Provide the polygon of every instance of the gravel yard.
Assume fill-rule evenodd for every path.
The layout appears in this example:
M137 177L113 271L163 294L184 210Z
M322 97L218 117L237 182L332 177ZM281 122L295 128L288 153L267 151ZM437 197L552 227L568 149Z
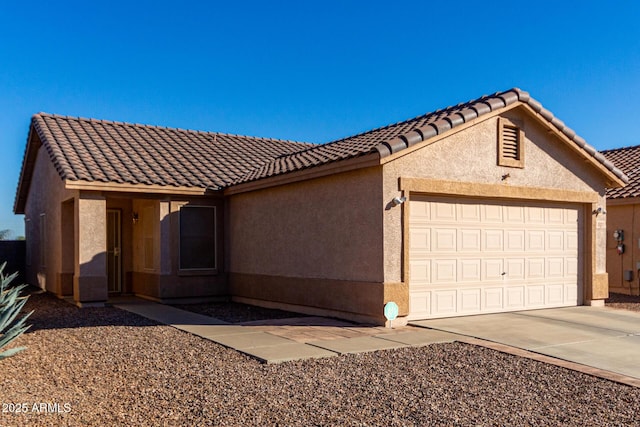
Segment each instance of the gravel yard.
M27 351L0 362L3 369L0 381L0 426L123 425L168 426L201 425L475 425L631 425L640 423L640 390L538 362L460 343L436 345L273 365L263 365L245 356L216 344L113 308L78 309L49 295L41 294L31 296L29 307L36 310L31 319L32 328L17 344L30 346ZM25 406L27 413L15 413L16 408Z
M233 302L223 302L221 303L185 304L177 304L172 306L180 309L197 313L209 316L231 323L238 323L272 319L281 319L295 317L305 317L308 315L290 312L276 309L272 309L255 306Z
M612 308L629 310L636 311L640 311L640 296L636 296L626 295L622 294L610 293L610 297L605 301L605 306Z

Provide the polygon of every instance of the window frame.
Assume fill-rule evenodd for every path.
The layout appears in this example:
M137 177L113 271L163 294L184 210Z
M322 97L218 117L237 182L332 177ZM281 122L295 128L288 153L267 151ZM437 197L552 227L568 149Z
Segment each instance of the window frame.
M218 273L218 213L217 206L205 205L198 205L182 204L178 210L178 259L178 264L177 268L179 275L212 275ZM207 267L185 268L182 265L182 210L185 209L202 209L200 208L213 209L213 267Z

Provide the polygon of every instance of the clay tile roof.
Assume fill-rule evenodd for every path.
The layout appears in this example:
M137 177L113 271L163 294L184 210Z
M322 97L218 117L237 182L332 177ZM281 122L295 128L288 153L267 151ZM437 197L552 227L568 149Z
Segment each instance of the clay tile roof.
M312 167L320 164L353 158L377 152L381 158L388 156L454 128L483 115L499 110L517 102L529 105L537 113L577 145L621 180L626 181L625 175L602 157L593 147L589 145L572 130L534 99L527 92L516 88L429 113L401 122L321 145L312 146L294 153L284 154L248 172L235 183L239 184Z
M277 156L306 148L312 144L270 139L176 129L144 125L69 117L39 113L33 117L32 123L62 179L141 184L152 184L173 186L201 187L215 190L225 187L254 168Z
M627 176L629 181L627 187L607 189L607 199L618 199L625 198L640 197L640 145L634 146L602 151L602 155L606 158L606 160L612 163L623 172Z
M320 145L271 139L195 131L126 123L70 117L40 113L33 117L18 187L14 209L15 213L23 213L38 148L43 145L62 179L105 182L203 188L217 191L234 185L310 168L333 162L374 154L381 158L386 157L441 134L491 112L495 112L519 102L527 105L577 146L625 183L628 178L606 158L524 91L516 88L435 111L404 121Z

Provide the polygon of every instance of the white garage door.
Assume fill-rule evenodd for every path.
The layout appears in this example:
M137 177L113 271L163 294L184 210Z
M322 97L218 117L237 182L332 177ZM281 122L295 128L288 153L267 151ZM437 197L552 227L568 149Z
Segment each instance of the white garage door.
M412 197L410 204L409 246L410 319L419 319L577 305L582 301L581 286L582 275L579 271L578 250L582 245L579 229L579 208L565 205L511 203L445 198Z

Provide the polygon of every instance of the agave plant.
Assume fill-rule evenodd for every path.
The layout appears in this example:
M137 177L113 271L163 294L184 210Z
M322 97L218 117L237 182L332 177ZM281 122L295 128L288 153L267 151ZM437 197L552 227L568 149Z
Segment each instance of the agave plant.
M16 277L18 273L14 273L8 276L4 276L5 261L0 267L0 349L11 343L27 330L31 325L25 326L26 319L31 315L33 311L25 315L19 320L14 323L14 321L26 303L28 296L20 296L20 293L27 285L22 285L11 287L9 285ZM26 348L27 347L16 347L0 352L0 360L12 356Z

